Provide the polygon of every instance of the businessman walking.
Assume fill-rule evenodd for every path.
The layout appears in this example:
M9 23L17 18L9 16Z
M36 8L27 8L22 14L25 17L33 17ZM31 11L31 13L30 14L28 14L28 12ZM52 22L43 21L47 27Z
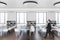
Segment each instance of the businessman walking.
M46 29L47 29L46 32L46 34L44 38L46 38L49 33L50 36L51 32L51 20L49 18L48 23Z

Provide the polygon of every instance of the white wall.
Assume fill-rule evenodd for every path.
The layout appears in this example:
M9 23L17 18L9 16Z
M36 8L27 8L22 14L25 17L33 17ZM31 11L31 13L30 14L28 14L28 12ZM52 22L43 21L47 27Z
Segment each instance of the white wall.
M7 20L17 21L16 20L16 12L8 12L8 15Z

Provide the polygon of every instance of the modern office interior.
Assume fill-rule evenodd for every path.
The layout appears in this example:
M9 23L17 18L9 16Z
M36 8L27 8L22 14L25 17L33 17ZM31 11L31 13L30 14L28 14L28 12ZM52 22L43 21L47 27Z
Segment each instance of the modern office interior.
M60 40L60 0L0 0L0 40ZM51 21L51 25L52 29L51 30L53 34L53 36L48 34L47 37L48 38L44 38L46 34L46 29L47 31L46 26L47 28L47 22L49 18ZM33 33L31 33L32 31L33 29Z

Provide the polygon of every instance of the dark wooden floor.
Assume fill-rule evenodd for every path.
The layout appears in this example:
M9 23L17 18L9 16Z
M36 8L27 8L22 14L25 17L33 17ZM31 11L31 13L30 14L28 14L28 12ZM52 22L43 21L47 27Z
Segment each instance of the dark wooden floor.
M33 35L29 36L29 35L26 34L28 33L24 33L17 39L20 40L60 40L60 37L56 37L52 38L48 37L46 39L43 37L36 31ZM7 35L8 36L0 37L0 40L16 40L17 36L16 38L15 32L13 32Z
M2 40L16 40L16 37L15 32L11 32L13 33L10 33L2 37Z

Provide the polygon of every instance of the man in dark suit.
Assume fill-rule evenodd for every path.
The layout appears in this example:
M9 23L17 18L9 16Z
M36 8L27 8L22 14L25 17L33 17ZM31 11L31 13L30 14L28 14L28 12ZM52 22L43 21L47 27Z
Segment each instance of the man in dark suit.
M51 20L49 18L48 23L46 29L47 29L46 32L45 39L49 33L50 36L51 30Z

